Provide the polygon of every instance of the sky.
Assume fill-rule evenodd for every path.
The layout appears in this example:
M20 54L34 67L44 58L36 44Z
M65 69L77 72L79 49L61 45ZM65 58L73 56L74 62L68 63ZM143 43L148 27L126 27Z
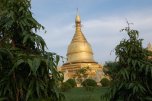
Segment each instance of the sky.
M126 27L127 27L127 25L126 21L127 21L134 24L130 24L130 27L139 31L139 38L145 39L143 41L143 47L147 47L148 42L152 43L152 0L32 0L31 4L32 8L32 12L35 19L41 24L45 27L46 33L43 32L45 31L41 31L40 30L39 35L43 37L47 45L48 49L48 51L57 53L58 54L66 58L67 48L70 43L75 32L75 19L77 7L79 10L79 14L81 18L82 26L82 31L85 36L87 40L91 45L93 50L94 55L94 59L99 63L103 64L107 61L115 61L116 56L115 55L115 49L116 45L118 45L123 38L127 39L128 37L126 33L124 32L120 32L120 30Z

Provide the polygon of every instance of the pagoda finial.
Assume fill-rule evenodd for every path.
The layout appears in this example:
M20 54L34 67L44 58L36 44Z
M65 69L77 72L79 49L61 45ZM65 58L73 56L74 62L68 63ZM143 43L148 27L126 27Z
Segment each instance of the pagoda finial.
M76 15L79 15L79 11L77 7L77 10Z
M81 20L79 14L78 7L77 9L75 22L79 22L80 24Z

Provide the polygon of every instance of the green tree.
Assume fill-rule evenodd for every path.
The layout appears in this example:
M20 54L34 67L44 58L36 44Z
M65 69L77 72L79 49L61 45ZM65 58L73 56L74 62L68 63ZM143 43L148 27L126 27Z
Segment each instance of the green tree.
M102 98L112 101L151 101L152 99L152 60L148 59L148 56L152 55L150 52L143 48L142 43L142 39L138 39L138 34L139 34L137 30L130 29L130 27L129 26L124 29L121 31L126 31L129 37L129 39L125 39L121 41L119 45L117 45L115 49L117 58L118 58L118 70L116 76L115 74L115 79L112 84L111 88L110 88L108 93L102 96Z
M97 84L95 80L91 79L87 79L83 81L82 84L83 87L92 86L93 87L97 86Z
M76 78L77 82L81 84L83 80L87 78L88 76L88 75L87 71L91 69L88 67L84 67L79 69L76 71Z
M64 92L69 90L73 87L72 86L69 82L63 82L60 88L62 92L63 91Z
M65 82L68 82L71 86L72 87L76 87L76 83L75 79L69 79Z
M103 80L102 78L100 82L103 87L109 86L110 84L110 80L106 79L108 78L103 78Z
M51 101L60 101L62 97L61 96L57 89L58 81L60 81L61 77L60 73L57 70L57 65L59 60L59 56L53 53L47 52L45 50L46 45L42 37L36 34L38 30L43 29L45 28L34 19L30 10L31 6L30 4L30 0L1 0L0 3L0 100L11 101L28 101L37 98L46 98L50 97Z
M86 79L80 84L88 91L89 91L93 92L95 88L96 86L97 88L97 82L95 80L91 79Z
M111 76L110 77L113 81L115 78L116 73L117 75L118 69L120 69L118 65L119 65L118 62L108 61L109 62L105 62L105 64L103 68L103 73L104 71L105 75Z

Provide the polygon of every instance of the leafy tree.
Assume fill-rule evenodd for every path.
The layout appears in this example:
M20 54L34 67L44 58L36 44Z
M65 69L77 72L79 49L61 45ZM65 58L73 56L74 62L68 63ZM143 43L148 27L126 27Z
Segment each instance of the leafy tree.
M77 82L81 84L83 80L87 78L88 77L88 73L87 72L91 69L88 67L84 67L79 69L76 71L76 78Z
M72 87L72 85L68 82L63 82L61 86L61 91L65 92L66 91L70 90Z
M93 87L97 86L97 84L95 80L91 79L87 79L83 81L82 84L83 87L92 86Z
M61 78L60 74L57 70L57 65L59 60L59 56L53 53L47 52L45 50L46 45L42 37L36 34L38 30L43 29L45 28L34 19L30 10L31 6L30 4L30 0L1 0L0 3L0 100L11 101L28 101L37 98L46 98L50 97L51 101L60 101L62 97L61 96L57 89L58 82Z
M76 83L75 79L69 79L65 82L68 82L72 87L76 87Z
M103 87L109 86L110 84L110 82L107 78L103 78L103 80L102 78L100 82Z
M108 75L112 80L115 79L115 75L117 74L119 68L120 69L119 67L118 69L119 65L118 67L118 62L108 61L107 63L106 61L103 69L103 73L104 71L105 75Z
M80 84L88 91L89 91L93 92L95 87L97 86L97 82L95 80L91 79L86 79Z
M152 60L148 59L148 56L152 55L151 53L142 47L142 39L138 39L138 34L139 34L137 30L130 29L130 27L129 26L124 29L121 31L126 31L129 37L129 39L125 39L121 41L119 45L117 45L115 49L117 58L118 58L118 68L120 68L115 76L115 79L108 93L102 96L102 98L112 101L151 101L152 99Z
M85 79L81 84L87 91L92 92L93 92L96 86L97 86L97 82L95 80L91 79Z

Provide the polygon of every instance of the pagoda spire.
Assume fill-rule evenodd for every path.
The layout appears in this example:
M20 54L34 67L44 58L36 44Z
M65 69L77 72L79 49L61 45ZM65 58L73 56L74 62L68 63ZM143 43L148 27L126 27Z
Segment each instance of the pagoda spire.
M77 11L75 21L75 27L76 27L74 36L72 40L72 44L74 42L87 42L87 41L81 30L82 25L81 27L81 21L80 16L77 8Z

